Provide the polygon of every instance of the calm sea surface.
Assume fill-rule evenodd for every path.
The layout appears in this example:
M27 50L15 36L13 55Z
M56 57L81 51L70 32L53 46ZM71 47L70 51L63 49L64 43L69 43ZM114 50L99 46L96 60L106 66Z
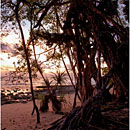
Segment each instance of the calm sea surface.
M30 91L30 83L29 82L25 84L24 82L19 82L21 83L14 84L10 82L7 82L5 78L2 78L1 81L1 89L8 90L6 89L11 90L18 88L21 89L29 89ZM38 80L33 80L33 88L35 89L39 89L36 87L41 86L46 86L43 81L42 79ZM66 85L69 85L71 83L67 82ZM52 85L54 85L53 83Z
M30 83L29 82L25 84L24 82L19 82L21 83L14 84L10 82L6 81L6 78L1 78L1 90L11 90L20 89L26 91L30 91ZM45 86L45 84L44 84L42 79L36 79L38 80L33 79L33 86L34 90L38 90L42 89L40 87L38 88L36 87L41 86ZM73 91L73 87L72 87L70 82L68 80L68 83L67 81L65 85L67 85L67 87L63 87L63 90L67 90L68 88L68 91ZM94 84L94 80L92 79L91 83L92 81L92 84ZM52 85L54 85L53 83Z

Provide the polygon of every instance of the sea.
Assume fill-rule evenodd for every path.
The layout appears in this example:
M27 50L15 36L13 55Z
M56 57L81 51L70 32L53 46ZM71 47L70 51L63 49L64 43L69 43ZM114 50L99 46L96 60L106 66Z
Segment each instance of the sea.
M21 82L13 83L11 81L7 81L7 77L1 77L1 92L5 94L5 95L9 95L11 93L14 95L21 93L30 93L31 91L30 86L30 82L26 82L26 83L22 81ZM44 82L43 83L43 79L39 78L40 79L33 79L33 89L36 93L37 92L45 94L48 92L47 88ZM66 84L63 84L62 87L58 87L56 91L57 95L62 94L68 94L74 92L74 89L70 83L71 82L66 82ZM56 86L55 85L54 83L52 84L51 85L51 89Z
M11 81L7 81L7 78L9 77L3 76L1 78L1 91L5 93L6 94L7 92L7 94L11 92L14 93L14 91L25 92L23 93L29 92L31 91L30 86L30 82L26 82L26 83L22 81L21 82L13 83ZM33 79L33 87L34 91L43 91L41 92L45 93L47 92L47 88L42 78L37 78L39 79ZM66 93L70 93L74 92L74 89L69 80L67 80L65 84L63 84L61 88L59 88L61 87L57 88L57 93L65 94ZM92 78L91 83L92 81L92 85L96 83L95 82ZM50 86L53 87L54 87L55 83L54 83Z

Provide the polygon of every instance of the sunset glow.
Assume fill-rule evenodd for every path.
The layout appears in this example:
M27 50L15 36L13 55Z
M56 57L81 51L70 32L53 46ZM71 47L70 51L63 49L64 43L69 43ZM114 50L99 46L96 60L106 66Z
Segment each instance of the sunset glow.
M1 71L4 72L2 71L6 72L4 71L10 71L14 70L13 66L13 62L16 62L17 60L17 58L13 57L10 56L10 55L13 50L13 46L20 41L19 40L16 36L17 35L11 34L5 37L1 37L1 53L0 57L1 61Z
M11 54L12 53L14 49L14 45L19 43L20 39L14 34L9 34L8 36L1 38L1 43L2 45L0 58L1 62L1 69L2 73L5 72L12 71L16 70L14 69L14 65L13 62L17 63L18 59L16 57L12 57ZM45 62L45 63L42 64L44 64L46 63L45 60L46 62L46 56L43 54L42 54L39 56L38 54L42 53L45 51L38 46L35 46L35 49L36 55L38 59L38 61ZM45 68L44 71L44 73L49 73L53 72L55 73L56 71L54 67L49 69ZM62 62L61 64L61 68L58 68L62 71L64 71L64 66ZM68 64L69 63L68 59L66 59L66 63ZM31 49L33 49L32 46ZM32 54L33 56L35 55L33 54Z

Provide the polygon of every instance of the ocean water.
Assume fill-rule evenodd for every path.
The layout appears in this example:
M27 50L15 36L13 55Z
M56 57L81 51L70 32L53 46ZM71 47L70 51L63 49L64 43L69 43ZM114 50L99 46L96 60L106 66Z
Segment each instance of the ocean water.
M28 82L26 83L22 81L19 83L12 83L6 80L6 78L1 78L1 89L7 90L7 89L11 90L16 88L23 89L30 89L30 83ZM43 84L42 80L35 80L34 82L33 80L33 84L34 90L36 87L37 86L42 86Z
M14 90L18 90L26 92L30 92L30 82L24 83L26 82L21 81L20 83L12 83L8 81L7 80L8 77L2 76L1 81L1 90L4 91L10 90L10 91ZM40 79L33 79L33 89L36 90L40 90L44 88L36 88L39 86L46 86L44 83L42 78L38 78ZM64 87L60 90L56 90L58 91L63 91L61 92L66 91L68 90L69 93L69 91L73 91L73 88L69 80L69 78L64 85L67 87ZM94 86L95 82L93 78L91 80L92 85ZM54 83L50 85L52 85L56 84L53 82ZM43 89L46 91L46 88Z
M13 83L6 81L6 78L1 78L1 90L10 90L21 89L25 90L25 89L29 91L30 91L30 82L24 83L26 82L21 81L20 83ZM33 79L33 89L35 90L39 90L42 88L39 87L38 89L38 86L46 86L42 79ZM70 85L71 86L70 82L65 82L67 83L62 85ZM50 85L52 85L52 86L56 84L54 83Z
M20 96L20 94L24 95L22 94L26 95L26 93L30 93L31 91L30 87L30 83L25 83L27 84L20 82L22 83L13 84L9 82L6 82L6 80L2 80L1 83L1 92L6 95L12 94L15 95L19 94ZM35 92L35 94L37 93L41 93L45 94L49 91L48 90L46 86L43 82L42 80L37 80L39 81L34 81L33 84L33 88ZM58 87L56 91L57 96L59 95L63 95L68 94L74 92L74 87L73 89L72 85L68 85L68 84L62 87ZM50 86L53 88L54 86L55 85ZM43 87L44 85L44 89Z

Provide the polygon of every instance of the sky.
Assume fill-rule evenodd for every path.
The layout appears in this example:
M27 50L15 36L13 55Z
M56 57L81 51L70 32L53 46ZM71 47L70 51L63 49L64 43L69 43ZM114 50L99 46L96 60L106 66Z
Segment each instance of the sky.
M18 59L16 57L12 57L11 55L14 51L14 46L15 48L16 44L19 44L20 39L21 41L20 36L20 34L17 34L13 32L15 31L11 30L7 36L1 36L0 39L0 44L1 48L0 53L0 57L1 71L1 75L3 76L10 71L14 71L14 66L13 62L17 62ZM28 24L24 26L23 27L24 32L26 35L25 39L27 40L28 36L29 38L28 28Z
M15 48L16 44L19 44L19 40L21 40L20 35L21 34L16 34L12 31L13 32L10 32L8 36L2 37L0 37L0 41L1 41L0 43L1 47L0 54L1 68L1 72L2 76L3 76L10 71L14 71L14 66L13 62L17 62L19 60L15 57L10 56L13 51L14 51L14 46ZM24 27L23 25L23 29L25 36L25 37L26 42L29 36L29 34L28 30L29 26L27 23ZM48 68L45 64L44 66L44 73L46 73L55 72L54 68L52 69ZM44 61L46 61L46 57L47 56L43 55L39 58L39 60ZM41 51L42 52L39 46L36 46L36 52L38 55ZM61 65L61 70L63 70L63 66L64 67L62 63ZM66 62L68 63L68 61L66 58Z
M9 57L11 52L13 52L13 48L16 43L20 41L18 40L20 39L16 38L15 34L9 34L9 35L3 38L1 36L1 53L0 57L1 61L1 70L2 72L8 70L12 70L13 68L13 62L17 61L18 60L14 57L9 58L11 57Z

